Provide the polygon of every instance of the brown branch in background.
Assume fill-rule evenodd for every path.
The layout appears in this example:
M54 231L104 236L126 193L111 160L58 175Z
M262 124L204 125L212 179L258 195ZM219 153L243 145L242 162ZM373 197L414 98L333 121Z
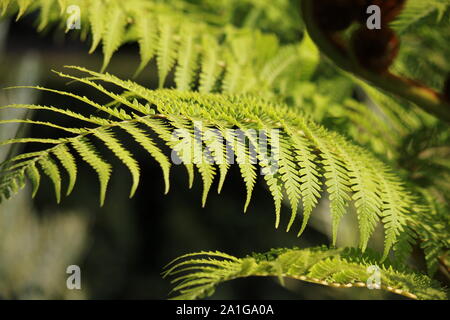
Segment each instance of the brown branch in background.
M339 0L335 1L327 0L303 0L301 4L303 17L307 31L320 50L340 68L355 75L378 88L410 101L429 113L445 121L450 124L450 77L447 81L442 92L440 93L414 80L395 75L389 72L389 67L395 59L398 48L398 37L389 30L387 24L401 12L406 0L379 1ZM381 30L357 31L353 37L352 45L348 46L344 45L339 33L346 30L353 22L361 22L361 17L370 3L379 5L384 17ZM340 17L338 12L346 12ZM378 45L377 49L372 47Z

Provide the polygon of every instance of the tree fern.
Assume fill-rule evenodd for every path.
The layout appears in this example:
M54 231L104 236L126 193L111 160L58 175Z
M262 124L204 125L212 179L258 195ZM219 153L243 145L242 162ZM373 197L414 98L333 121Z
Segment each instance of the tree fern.
M235 279L251 277L278 277L282 283L284 278L290 278L336 288L366 287L372 274L369 268L375 266L380 272L380 289L413 299L447 299L447 293L437 283L426 276L407 269L398 269L386 262L382 263L377 255L366 253L353 249L332 249L325 247L317 247L306 249L273 249L269 252L262 254L254 254L241 259L219 252L202 252L184 255L171 262L166 268L163 275L171 278L174 285L172 292L176 294L175 299L196 299L210 297L221 283Z
M448 128L427 112L448 120L447 103L439 93L448 67L446 47L431 63L419 63L414 49L402 50L393 70L401 76L373 74L355 63L351 52L340 52L330 38L318 29L311 11L313 1L301 0L302 12L307 31L298 36L303 22L287 0L268 1L250 0L211 1L87 0L60 1L52 0L13 0L0 3L0 15L21 17L39 10L38 31L55 24L69 33L67 10L70 4L81 9L81 40L91 37L90 54L100 46L103 54L102 72L107 68L117 50L126 43L138 43L141 60L135 72L135 76L154 63L159 89L151 90L131 81L77 67L69 67L70 73L55 72L62 77L84 84L109 98L112 102L104 103L70 92L41 87L27 87L74 99L90 108L76 112L56 106L17 104L2 106L0 110L21 109L51 113L73 121L73 127L54 122L29 119L1 119L0 124L16 123L45 127L58 132L57 138L18 137L0 142L0 146L31 144L40 146L39 150L12 156L0 164L0 202L13 196L30 180L33 198L37 193L43 176L50 180L59 204L63 190L69 196L77 183L78 158L87 163L97 173L100 186L100 205L104 205L113 168L104 152L112 153L129 171L131 178L130 198L134 195L140 182L141 166L123 137L131 138L161 166L166 194L169 190L170 172L174 162L186 168L190 188L198 171L203 187L201 199L203 207L216 180L218 193L222 190L232 164L237 164L245 192L244 212L248 210L257 182L265 182L274 202L275 228L280 226L283 202L291 208L286 230L295 229L301 212L298 235L302 234L320 201L328 194L331 240L335 246L342 217L355 208L360 241L358 249L315 248L307 249L278 249L240 259L222 253L202 252L181 257L168 266L165 275L174 277L179 298L208 297L222 281L251 276L288 277L339 288L364 286L370 275L367 267L380 266L382 273L382 289L414 299L446 299L446 293L430 278L404 267L415 246L422 248L429 275L435 274L450 246L448 209L450 166L446 153L436 149L445 148L449 142ZM424 38L420 49L446 46L449 0L408 1L403 13L392 25L398 32L415 41ZM384 252L374 257L365 250L380 223L384 229ZM426 79L427 87L402 77ZM249 11L235 22L234 12ZM321 59L319 49L329 57L333 63ZM339 72L333 64L356 75ZM434 21L434 26L424 27L427 21ZM373 84L389 93L380 92ZM170 148L170 156L162 146ZM337 132L346 133L352 140Z

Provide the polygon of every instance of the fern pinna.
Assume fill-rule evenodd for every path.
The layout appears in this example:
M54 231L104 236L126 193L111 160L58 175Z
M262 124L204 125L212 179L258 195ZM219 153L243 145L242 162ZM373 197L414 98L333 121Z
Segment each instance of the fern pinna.
M49 127L59 131L60 138L19 137L0 142L0 145L31 144L50 146L11 157L0 165L0 202L10 198L31 180L33 197L38 192L42 175L49 176L59 203L63 192L69 196L76 184L79 159L87 163L98 175L100 205L104 205L113 168L101 150L108 149L129 169L132 181L130 197L135 194L141 176L140 167L131 150L121 139L127 135L139 144L161 167L166 194L169 190L170 172L174 161L186 167L189 188L193 185L196 172L200 175L203 187L202 206L214 186L220 194L232 162L238 166L246 193L244 211L248 210L257 181L264 181L273 199L276 229L280 225L283 202L291 208L287 231L294 229L300 237L321 200L328 199L331 218L332 248L280 249L239 259L220 252L202 252L181 257L168 266L164 274L173 277L179 297L192 299L209 296L219 283L240 277L263 276L287 277L340 288L364 286L370 274L367 267L380 266L382 289L414 299L446 299L446 294L432 278L450 245L448 207L435 199L431 189L420 188L384 162L386 153L401 158L397 148L401 142L392 136L405 137L421 123L434 123L430 116L417 107L405 107L370 85L354 80L376 102L393 125L388 124L372 110L350 97L335 103L325 91L327 81L335 87L336 79L319 79L317 86L309 81L318 67L323 67L317 46L340 66L354 65L328 49L330 45L315 32L312 19L304 19L312 37L304 32L302 40L283 44L277 36L254 29L237 28L220 19L220 14L205 17L201 7L190 3L187 11L182 2L135 0L128 1L84 0L65 1L39 0L35 1L3 1L0 5L2 15L16 15L17 19L39 9L39 31L54 23L69 31L66 12L70 5L77 5L85 14L81 15L80 39L92 38L91 52L101 45L104 59L101 71L106 69L116 51L125 43L137 41L141 58L135 76L155 62L159 89L151 90L132 81L74 66L67 66L69 73L55 72L61 77L87 85L112 100L107 104L70 92L41 87L28 87L78 100L90 109L77 111L50 105L16 104L2 106L0 110L21 109L53 113L73 121L73 126L30 119L0 120L0 124L15 123ZM404 12L392 25L400 34L415 27L419 20L448 13L449 4L434 2L419 18L413 13L424 7L416 1L409 1ZM342 218L353 209L357 212L359 250L334 248ZM316 123L329 116L344 117L351 129L347 132L357 142L378 147L376 155L340 134ZM416 244L424 250L429 276L418 273L404 266ZM368 242L380 224L384 227L384 252L380 255L367 253ZM357 68L355 74L364 79L374 79L385 89L396 85ZM429 103L408 86L405 97L413 102ZM305 0L301 2L308 12L313 1ZM313 93L311 106L306 103L308 91ZM165 89L172 75L175 88ZM398 109L409 113L404 119L397 114ZM238 1L231 1L227 8L231 11ZM344 88L351 80L341 76ZM448 141L442 129L442 144ZM385 145L388 137L394 143Z

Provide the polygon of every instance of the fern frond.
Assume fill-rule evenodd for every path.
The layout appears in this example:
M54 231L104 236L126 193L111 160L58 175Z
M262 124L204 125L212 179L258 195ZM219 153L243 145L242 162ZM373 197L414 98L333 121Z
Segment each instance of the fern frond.
M89 52L93 53L100 44L104 57L101 71L105 70L114 54L124 43L138 43L141 60L134 75L143 71L148 64L154 60L158 68L159 88L164 87L172 72L178 89L183 90L194 88L205 93L220 89L229 93L261 92L262 87L271 90L270 84L279 78L289 73L289 69L303 57L314 55L318 59L318 52L311 51L311 46L301 46L297 44L281 45L274 34L264 33L259 30L240 29L229 25L218 26L214 23L206 23L190 10L183 10L180 5L174 5L168 2L141 0L126 1L112 0L76 0L56 3L56 0L39 0L33 1L13 0L11 5L3 4L3 15L12 15L19 12L19 16L39 10L40 22L39 29L53 23L66 28L67 17L66 10L70 4L79 7L81 15L81 34L91 34L92 42ZM205 10L199 5L195 9ZM249 48L248 53L242 48Z
M240 259L219 253L202 252L183 256L175 260L167 266L163 273L164 277L170 277L174 287L172 291L177 294L174 299L199 299L211 296L221 283L235 279L251 277L276 277L280 279L289 278L336 288L367 287L371 282L374 270L378 270L380 277L379 289L414 299L447 299L447 293L439 284L425 275L414 272L405 268L395 268L387 262L381 262L378 256L351 249L330 249L325 246L305 249L274 249L264 254L256 254Z
M6 161L2 166L0 194L6 198L21 185L27 171L35 185L38 181L33 165L37 162L46 165L44 172L50 174L58 191L61 178L50 156L55 154L69 175L69 193L75 183L76 167L69 146L73 147L88 164L97 172L100 182L100 203L103 204L112 168L96 148L94 142L103 144L124 163L131 173L133 180L130 196L134 194L139 182L139 166L130 151L119 140L116 131L124 131L133 137L161 165L167 192L170 163L168 158L150 137L153 133L174 152L183 165L187 168L191 187L196 170L201 174L203 187L202 204L204 205L219 168L219 191L223 184L229 165L237 162L247 193L244 210L248 207L257 178L258 163L274 199L277 227L280 221L281 201L285 192L292 211L288 229L293 225L300 203L303 209L303 221L299 234L304 230L311 214L321 197L322 180L330 196L330 207L333 224L333 242L335 242L339 222L351 200L355 203L360 230L361 249L364 251L376 225L380 222L384 224L386 236L385 257L407 225L417 229L428 206L416 200L387 166L360 147L356 146L338 134L327 130L306 119L303 114L282 104L277 104L252 96L237 96L222 94L206 94L174 90L149 90L131 81L123 81L109 74L102 74L78 67L68 67L82 73L87 77L58 73L63 77L81 82L111 97L121 108L101 105L90 99L72 93L38 87L36 88L76 99L101 112L92 118L55 107L12 105L4 108L14 107L60 113L86 123L90 126L65 130L70 136L57 139L35 138L22 138L3 141L0 145L19 143L41 143L54 145L41 151L20 155ZM121 90L121 95L106 89L99 82L113 85ZM64 129L61 125L50 123L51 128ZM233 154L230 160L228 153L231 149ZM39 125L43 123L30 121Z

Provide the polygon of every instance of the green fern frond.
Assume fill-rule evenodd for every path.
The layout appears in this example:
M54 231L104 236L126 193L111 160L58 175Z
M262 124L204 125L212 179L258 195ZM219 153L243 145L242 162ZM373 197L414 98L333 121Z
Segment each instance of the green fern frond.
M443 21L443 18L445 15L450 13L450 0L408 0L406 4L404 9L400 15L392 24L392 25L398 32L402 33L408 30L425 24L427 20L432 19L432 22L438 23Z
M58 199L61 179L57 167L51 159L52 154L58 158L69 175L68 192L72 190L76 177L76 166L69 147L73 147L80 155L98 174L100 183L100 203L103 204L112 168L104 159L95 146L97 142L107 146L125 165L132 175L133 181L130 196L134 194L139 182L139 166L130 151L118 140L117 131L124 131L133 137L162 167L167 192L170 160L150 137L153 133L176 154L187 169L191 187L196 169L200 173L203 184L203 205L217 175L215 170L219 167L219 191L223 184L228 167L227 161L236 160L246 187L247 195L244 208L248 207L257 178L258 163L274 199L277 227L280 221L281 201L285 192L292 211L288 229L292 226L300 204L303 208L303 221L299 234L303 231L312 212L321 197L322 180L330 196L330 208L333 224L333 243L335 241L340 219L346 212L347 205L353 200L356 206L360 229L361 247L364 251L376 225L381 221L386 229L385 258L406 225L420 225L419 212L427 212L427 206L416 201L402 183L386 166L363 149L354 145L336 133L328 131L306 119L303 114L282 104L274 104L263 99L250 96L237 96L221 94L206 94L173 90L149 90L131 81L123 81L109 74L102 74L78 67L67 67L82 73L86 77L57 73L63 77L78 81L96 89L112 98L120 107L100 105L91 99L74 94L40 87L35 88L77 99L98 111L95 117L87 117L67 110L51 107L28 105L13 105L4 107L42 110L61 114L82 121L83 127L70 129L51 123L51 127L70 135L59 139L33 138L23 138L4 141L0 144L29 143L35 142L54 145L48 149L18 156L3 163L0 190L2 197L7 198L17 190L27 172L35 186L38 181L35 163L45 164L44 171L53 180ZM120 94L105 89L99 82L111 84L124 91ZM213 137L207 129L215 129L214 134L220 133L211 148L205 141ZM226 143L234 153L233 159L226 159ZM267 144L261 143L263 134L266 136ZM30 120L31 124L44 124ZM216 163L219 158L228 160Z
M330 249L325 246L305 249L274 249L264 254L254 254L241 259L216 252L212 253L203 252L186 255L175 260L167 266L163 276L172 278L171 282L174 286L172 292L176 294L175 299L199 299L211 296L221 283L235 279L251 277L276 277L280 279L289 278L336 288L367 287L374 284L372 276L375 272L379 272L379 289L414 299L447 299L447 293L439 284L425 275L403 268L396 268L386 262L382 262L377 255L366 253L353 249Z
M176 86L180 90L196 89L204 93L213 92L218 90L230 93L262 92L261 87L270 90L274 81L289 73L289 69L303 58L310 60L319 57L317 50L311 50L312 42L307 46L298 44L280 45L276 36L256 30L241 29L228 25L220 26L200 22L196 14L167 2L143 0L120 1L116 0L74 0L70 2L58 2L54 0L40 0L32 1L14 0L9 6L3 5L3 15L26 14L40 10L40 29L53 23L63 26L69 17L66 11L69 5L76 6L80 9L81 34L91 34L92 41L89 53L93 52L101 45L104 58L101 71L106 69L116 51L126 43L138 43L141 60L134 75L139 75L154 59L158 68L159 88L164 87L173 72ZM311 71L305 70L305 76ZM246 52L243 48L250 48Z

